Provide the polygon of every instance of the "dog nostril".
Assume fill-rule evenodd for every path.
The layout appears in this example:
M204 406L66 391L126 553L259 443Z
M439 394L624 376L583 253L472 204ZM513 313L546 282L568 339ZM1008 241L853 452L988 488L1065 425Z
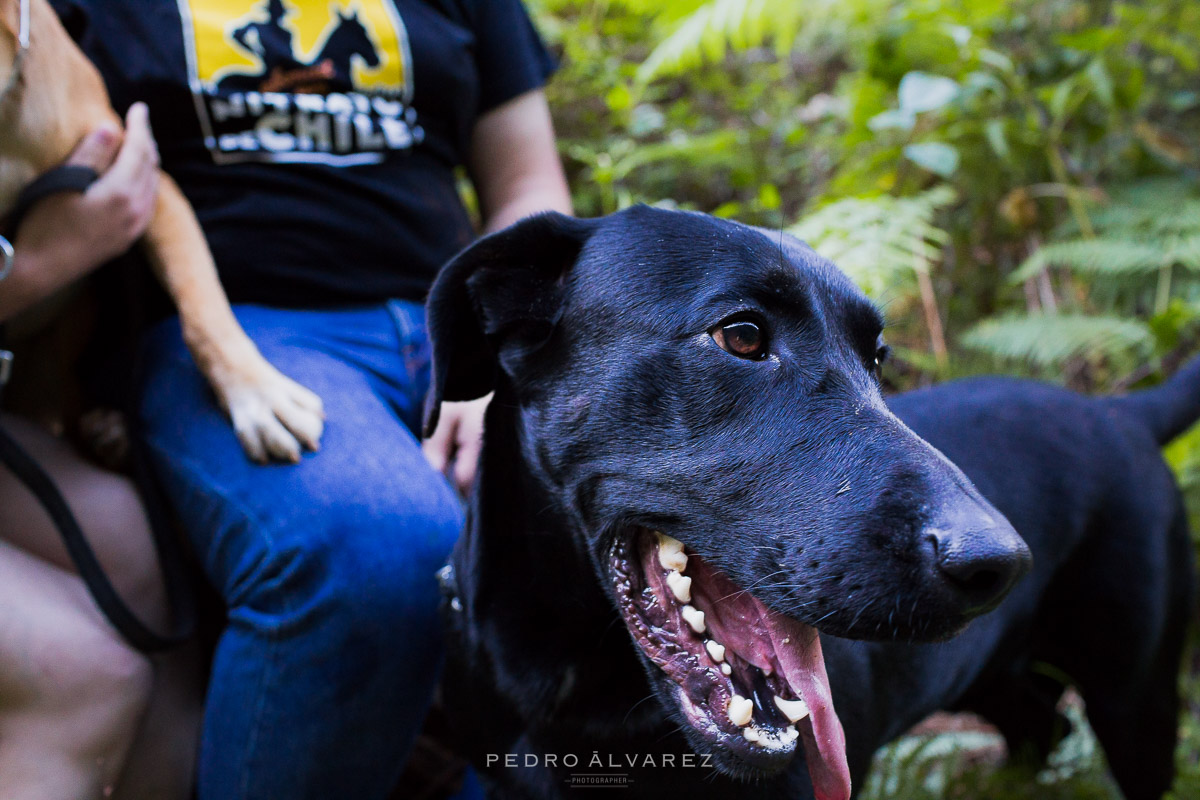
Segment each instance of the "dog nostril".
M942 569L951 579L955 581L964 592L973 597L992 596L1001 585L1004 579L999 570L970 564L966 565L968 569L958 569L953 566L943 564Z
M991 608L1001 600L1015 581L1028 569L1029 561L1028 549L1012 530L990 529L981 531L956 531L936 530L927 534L927 541L932 550L933 562L939 571L972 612Z

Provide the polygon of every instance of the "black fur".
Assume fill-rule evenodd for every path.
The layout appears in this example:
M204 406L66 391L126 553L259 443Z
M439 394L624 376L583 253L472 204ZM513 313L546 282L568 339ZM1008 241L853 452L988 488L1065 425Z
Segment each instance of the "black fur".
M710 744L683 722L670 680L635 647L614 607L605 553L633 525L662 530L683 542L771 608L820 629L837 710L845 727L852 776L861 782L874 749L937 708L972 708L997 721L1013 748L1045 753L1053 738L1058 687L1037 676L1044 661L1070 676L1080 687L1117 778L1130 799L1159 797L1171 780L1177 704L1175 680L1191 588L1190 547L1179 496L1154 439L1175 432L1198 413L1196 369L1162 391L1123 400L1092 400L1039 384L1006 380L965 381L882 401L876 377L880 315L837 269L794 239L699 215L638 207L597 221L538 216L479 242L442 270L428 303L436 373L426 426L433 428L439 401L474 398L494 389L468 528L452 556L447 608L450 652L443 692L464 744L497 797L560 797L571 773L606 771L630 775L633 796L810 797L804 757L773 775ZM721 349L709 332L728 319L753 319L767 335L769 358L745 361Z

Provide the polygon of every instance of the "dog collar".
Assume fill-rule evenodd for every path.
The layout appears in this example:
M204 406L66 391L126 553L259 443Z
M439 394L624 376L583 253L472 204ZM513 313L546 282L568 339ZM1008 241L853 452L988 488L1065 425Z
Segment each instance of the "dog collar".
M26 55L30 47L31 33L31 17L30 0L20 0L19 7L18 42L18 48L7 83L0 91L0 110L5 105L9 97L17 89L23 78L23 67Z

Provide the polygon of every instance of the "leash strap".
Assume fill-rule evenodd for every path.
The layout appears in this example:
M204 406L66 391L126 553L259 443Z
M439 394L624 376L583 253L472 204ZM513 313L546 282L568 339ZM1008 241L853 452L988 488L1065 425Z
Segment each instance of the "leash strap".
M99 174L92 168L79 165L64 165L44 173L23 189L8 216L4 228L0 233L0 281L6 279L12 271L15 258L12 241L23 219L36 203L52 195L67 192L83 193L99 178Z
M169 529L157 524L150 510L156 503L147 503L164 579L176 620L172 631L165 635L158 634L145 625L127 606L109 580L57 485L45 471L15 440L4 428L0 426L0 459L30 490L44 507L61 535L71 559L103 614L129 643L142 652L157 652L174 646L190 638L195 626L195 606L188 573L179 559L166 556L171 550L165 547Z
M191 638L196 626L196 602L190 575L173 534L173 528L158 486L141 447L133 446L134 477L143 499L174 620L173 628L167 634L159 634L144 624L122 599L108 578L75 517L51 476L0 425L0 459L29 489L46 510L60 534L71 559L100 610L121 635L138 650L149 653L169 649ZM36 203L49 196L65 192L85 192L98 178L98 172L88 167L67 164L43 174L22 191L8 219L8 231L15 232L26 214ZM0 325L0 399L11 375L13 354L4 348L4 328ZM0 281L7 277L12 268L13 250L10 240L0 235Z
M36 203L49 196L67 192L84 193L100 176L93 168L79 165L65 165L53 169L41 175L26 187L20 194L8 218L7 230L14 235L23 219Z
M15 262L15 251L10 237L14 237L23 219L35 204L51 195L67 192L85 192L99 177L97 171L89 167L78 165L64 165L44 173L23 189L7 218L5 229L0 232L0 283L10 276ZM4 348L4 327L0 324L0 397L11 376L13 354ZM22 5L22 15L28 15L27 6Z
M23 189L5 222L4 230L0 231L0 283L10 276L15 262L15 251L10 237L14 237L23 219L35 204L51 195L67 192L85 192L100 176L93 168L77 165L64 165L44 173ZM0 325L0 399L11 376L13 359L13 353L5 349L4 326ZM27 6L23 5L21 14L28 15Z

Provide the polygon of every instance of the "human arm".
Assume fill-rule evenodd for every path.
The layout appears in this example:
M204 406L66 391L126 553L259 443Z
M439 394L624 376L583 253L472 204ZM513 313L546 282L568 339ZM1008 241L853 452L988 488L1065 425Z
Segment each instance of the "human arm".
M65 163L93 168L102 175L85 193L63 193L40 200L25 217L13 241L15 256L13 271L0 287L0 323L45 298L127 250L143 234L153 214L158 183L158 155L144 104L137 104L130 109L123 142L121 130L114 124L104 124L86 136Z
M557 151L551 117L544 93L538 89L518 96L481 117L474 130L470 160L470 169L478 193L486 231L490 233L504 228L525 217L540 211L552 210L572 214L572 201Z
M478 194L487 232L497 231L533 213L550 210L571 214L571 199L556 148L552 122L544 93L539 89L519 95L484 114L475 125L468 165ZM438 472L445 472L453 466L451 478L458 490L465 493L473 482L480 450L484 415L490 396L473 401L443 404L437 429L423 445L425 456Z

